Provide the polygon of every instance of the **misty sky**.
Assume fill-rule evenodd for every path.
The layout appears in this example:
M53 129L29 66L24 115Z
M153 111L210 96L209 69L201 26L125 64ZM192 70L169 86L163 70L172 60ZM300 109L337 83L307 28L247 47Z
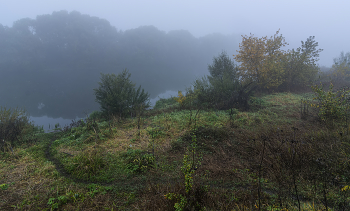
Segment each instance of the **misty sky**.
M224 34L247 34L252 33L258 36L273 35L279 28L289 44L289 48L296 48L300 46L300 41L310 36L315 36L315 40L319 42L319 47L325 49L321 54L319 64L328 66L332 65L334 57L338 57L341 51L350 52L350 30L348 21L350 20L350 1L346 0L258 0L188 0L130 0L126 1L114 0L59 0L55 1L47 0L17 0L1 1L0 14L0 23L11 27L13 22L22 18L34 18L38 15L45 14L50 14L54 11L65 10L69 12L75 10L81 13L106 19L119 30L125 30L145 25L154 25L159 29L165 31L181 29L187 30L197 37L216 32Z

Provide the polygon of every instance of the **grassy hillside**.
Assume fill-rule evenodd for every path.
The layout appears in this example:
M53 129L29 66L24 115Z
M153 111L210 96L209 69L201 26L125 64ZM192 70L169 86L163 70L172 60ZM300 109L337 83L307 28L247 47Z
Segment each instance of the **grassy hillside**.
M132 118L107 122L97 119L76 123L60 132L47 134L39 133L35 135L37 141L15 147L13 152L0 152L0 210L174 210L178 207L191 206L193 210L259 210L312 210L348 210L350 206L349 174L350 140L347 126L341 125L327 126L319 122L315 110L302 110L301 99L312 98L311 94L280 93L251 98L249 112L228 111L181 110L175 106L158 106L158 110L151 110L142 118Z

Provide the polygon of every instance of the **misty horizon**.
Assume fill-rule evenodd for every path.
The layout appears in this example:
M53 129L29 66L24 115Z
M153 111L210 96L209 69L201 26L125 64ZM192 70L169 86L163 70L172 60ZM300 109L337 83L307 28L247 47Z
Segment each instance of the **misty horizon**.
M350 158L350 57L349 0L219 0L166 0L127 0L62 0L58 1L38 0L1 1L0 13L0 210L245 210L350 210Z
M0 63L0 67L3 71L0 79L2 88L0 94L2 100L1 105L6 105L11 107L20 106L25 106L32 116L43 116L71 118L80 117L83 112L91 112L100 108L94 99L93 90L98 84L100 73L113 73L117 74L127 68L130 72L132 81L150 93L150 98L154 99L159 95L168 91L178 91L190 86L192 81L208 74L207 66L217 54L223 51L233 54L238 47L238 37L213 34L196 39L191 33L185 30L174 30L166 33L153 26L144 26L124 31L118 30L105 20L76 12L68 12L63 10L47 15L40 15L33 19L24 18L16 21L12 27L0 27L0 35L4 37L2 44L2 59Z
M24 18L35 19L37 15L50 14L55 11L65 10L69 12L75 11L104 19L108 21L119 30L125 31L131 29L135 29L141 26L153 26L166 33L173 30L187 30L196 38L215 33L226 35L247 35L251 33L259 37L266 36L271 36L279 29L289 44L289 48L297 48L302 40L314 35L320 46L324 50L320 55L319 65L331 67L333 61L342 51L346 52L350 50L350 45L346 41L350 34L349 30L345 27L350 16L346 9L350 6L350 2L344 0L328 1L324 0L294 1L289 2L268 0L264 1L222 1L218 2L194 0L189 2L173 1L160 2L153 0L143 2L137 1L116 1L112 2L106 1L99 2L78 0L73 2L66 0L50 2L40 0L26 1L16 0L3 2L0 11L0 23L10 28L15 21Z
M202 1L195 1L184 4L176 2L160 2L156 1L124 3L119 2L109 5L103 2L98 4L88 1L81 2L77 1L73 2L64 1L51 3L36 0L31 3L21 2L21 9L15 4L6 1L0 9L0 31L6 32L5 44L8 48L3 48L0 64L3 71L1 78L2 86L0 105L15 106L25 106L33 116L41 116L71 118L83 116L83 112L91 112L100 108L94 100L93 90L98 84L100 72L117 74L127 68L132 75L131 79L137 86L141 85L150 95L154 102L160 94L170 91L173 93L191 86L192 81L208 74L208 66L216 55L225 50L232 60L244 35L253 34L257 37L272 37L278 29L288 44L284 49L297 49L310 36L315 36L315 40L323 50L320 54L318 63L322 71L328 70L341 52L349 52L350 46L346 41L349 32L343 28L348 14L339 12L349 3L336 1L332 4L320 1L315 5L312 1L304 2L284 3L271 1L259 2L224 2L217 3ZM340 5L343 6L335 13L330 13ZM331 33L330 29L340 33Z

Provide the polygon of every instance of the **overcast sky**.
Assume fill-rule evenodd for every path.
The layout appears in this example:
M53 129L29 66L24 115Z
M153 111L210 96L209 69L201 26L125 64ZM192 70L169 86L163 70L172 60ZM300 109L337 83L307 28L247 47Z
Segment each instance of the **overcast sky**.
M289 48L296 48L300 46L300 42L310 36L315 36L315 40L319 42L319 47L325 49L321 54L319 64L331 66L333 62L333 58L339 56L341 51L350 52L350 29L349 25L350 17L349 9L350 5L350 0L222 0L123 0L59 0L55 1L47 0L0 0L0 23L11 27L13 22L22 18L36 18L37 15L50 14L54 11L65 10L70 12L75 10L81 13L106 19L119 30L125 30L145 25L153 25L163 31L182 29L190 31L194 36L198 37L217 32L224 34L247 34L252 33L258 36L271 36L280 28L281 33L289 44Z

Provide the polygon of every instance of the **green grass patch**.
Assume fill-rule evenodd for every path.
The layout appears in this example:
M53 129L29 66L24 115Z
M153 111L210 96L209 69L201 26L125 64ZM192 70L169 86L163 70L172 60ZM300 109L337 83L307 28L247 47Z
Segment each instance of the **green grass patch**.
M301 119L301 99L312 98L312 94L278 93L251 98L251 111L241 111L236 109L224 111L208 110L174 110L143 117L139 128L136 118L108 122L97 119L95 123L81 125L64 132L53 134L46 134L38 132L34 135L37 141L13 146L13 153L7 151L0 155L0 210L16 209L25 210L136 210L173 210L176 203L181 203L181 196L188 196L193 206L198 202L208 210L249 210L257 207L260 199L262 210L298 210L299 204L301 210L325 210L326 205L329 210L347 210L350 206L350 175L349 171L350 139L349 127L344 125L330 128L311 118ZM192 173L186 181L192 181L191 193L187 193L184 184L185 179L182 171L186 149L193 144L193 136L196 140L196 149L203 159L196 169L191 168L191 159L199 155L189 152L186 166ZM197 129L194 135L192 128Z

